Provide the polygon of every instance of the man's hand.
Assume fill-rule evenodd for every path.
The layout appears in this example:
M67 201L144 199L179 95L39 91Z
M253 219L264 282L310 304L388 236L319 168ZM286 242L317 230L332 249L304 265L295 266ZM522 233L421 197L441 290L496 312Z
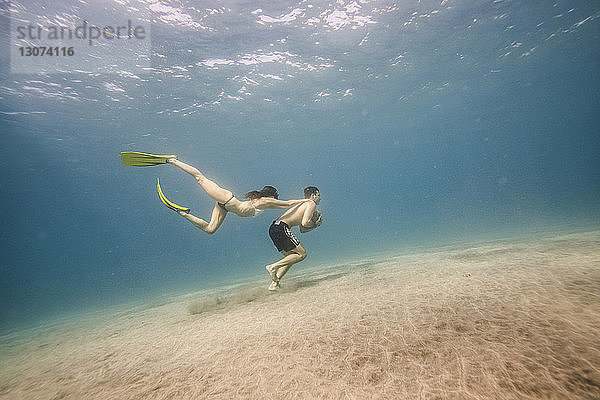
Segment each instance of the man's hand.
M321 225L322 221L322 214L319 210L315 210L312 215L311 218L310 223L311 221L311 225L310 227L306 227L302 225L301 224L299 228L301 233L305 233L310 231L316 228Z
M313 229L321 225L322 221L322 214L319 210L315 210L311 219L311 220L313 223L314 227Z

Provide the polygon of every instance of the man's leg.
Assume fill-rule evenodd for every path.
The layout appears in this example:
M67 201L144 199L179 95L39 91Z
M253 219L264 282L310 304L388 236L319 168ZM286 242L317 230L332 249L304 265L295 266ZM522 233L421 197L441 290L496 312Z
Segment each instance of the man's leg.
M284 258L266 267L268 271L276 271L277 281L286 274L290 267L295 264L305 259L307 255L306 251L301 244L295 248L289 251L284 251L280 252L284 255Z

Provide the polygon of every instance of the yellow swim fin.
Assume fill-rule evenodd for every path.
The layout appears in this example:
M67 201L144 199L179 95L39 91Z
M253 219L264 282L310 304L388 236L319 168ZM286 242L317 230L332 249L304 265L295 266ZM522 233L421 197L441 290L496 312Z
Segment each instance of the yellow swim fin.
M168 200L164 195L161 188L159 179L157 177L157 189L158 195L162 203L167 207L177 212L181 211L185 213L189 213L190 212L190 208L180 206Z
M152 166L166 163L168 159L178 158L176 155L156 155L147 153L137 152L121 152L120 155L122 159L122 164L128 166Z

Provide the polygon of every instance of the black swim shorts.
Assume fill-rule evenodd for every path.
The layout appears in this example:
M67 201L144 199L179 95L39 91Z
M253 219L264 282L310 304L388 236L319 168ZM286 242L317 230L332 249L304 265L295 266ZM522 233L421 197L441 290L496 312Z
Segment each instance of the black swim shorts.
M278 251L288 251L292 250L297 247L301 243L299 241L291 231L288 225L281 221L274 221L269 229L269 235L271 238Z

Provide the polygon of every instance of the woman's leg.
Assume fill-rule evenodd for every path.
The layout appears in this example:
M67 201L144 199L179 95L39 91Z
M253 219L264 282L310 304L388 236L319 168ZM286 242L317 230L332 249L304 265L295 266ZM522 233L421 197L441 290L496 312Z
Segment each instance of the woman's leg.
M225 203L230 200L233 196L232 192L228 190L224 189L219 186L214 182L207 178L196 168L176 159L170 159L167 163L173 164L194 177L196 180L209 196L219 203Z
M220 227L224 220L228 212L225 210L216 203L211 216L210 222L207 222L204 220L188 213L180 212L178 213L181 215L195 226L199 228L208 234L212 234Z

